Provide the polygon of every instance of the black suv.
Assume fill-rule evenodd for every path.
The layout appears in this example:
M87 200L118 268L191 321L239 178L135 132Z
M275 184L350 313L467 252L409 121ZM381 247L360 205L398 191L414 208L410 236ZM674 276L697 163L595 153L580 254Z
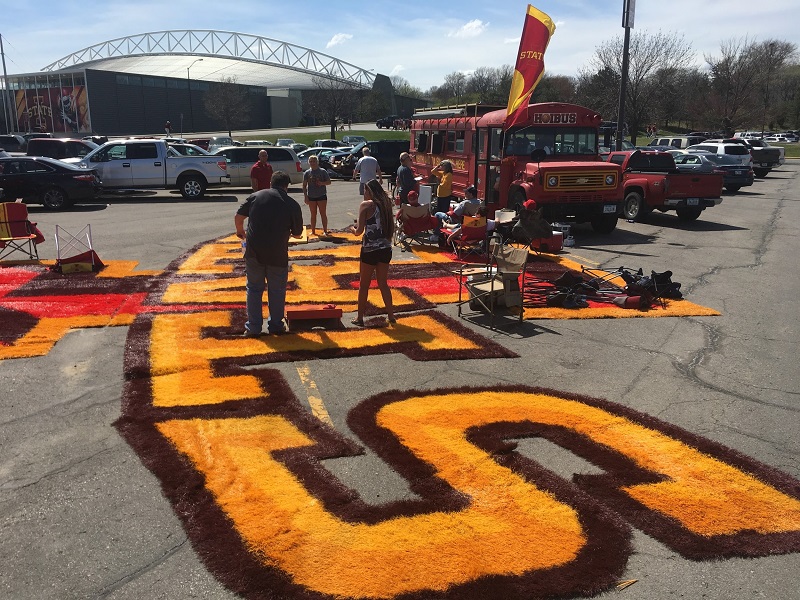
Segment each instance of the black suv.
M93 142L79 139L51 138L33 138L28 141L26 154L29 156L43 156L56 159L73 158L82 158L99 146Z
M380 129L381 128L385 128L390 129L394 127L396 121L401 119L401 117L397 115L391 115L378 119L376 122L376 127Z

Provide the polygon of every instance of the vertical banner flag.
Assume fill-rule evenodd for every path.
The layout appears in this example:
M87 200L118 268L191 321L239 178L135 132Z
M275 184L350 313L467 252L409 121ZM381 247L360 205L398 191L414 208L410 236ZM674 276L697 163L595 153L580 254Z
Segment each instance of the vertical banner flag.
M510 93L507 112L506 128L510 128L516 121L520 119L527 108L530 97L541 78L544 72L544 53L555 30L555 25L549 16L531 5L528 6Z

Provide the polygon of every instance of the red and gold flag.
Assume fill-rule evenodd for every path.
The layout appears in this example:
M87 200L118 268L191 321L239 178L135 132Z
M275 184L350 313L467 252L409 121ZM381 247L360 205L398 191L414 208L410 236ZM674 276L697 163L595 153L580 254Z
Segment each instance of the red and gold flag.
M507 112L506 128L509 128L525 114L530 97L541 78L544 72L544 53L555 30L555 25L549 16L531 5L528 6L510 93Z

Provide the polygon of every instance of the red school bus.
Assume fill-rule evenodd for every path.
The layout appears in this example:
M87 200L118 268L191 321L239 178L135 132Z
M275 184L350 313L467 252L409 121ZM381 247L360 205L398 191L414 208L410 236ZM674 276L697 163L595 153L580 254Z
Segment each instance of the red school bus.
M415 169L425 182L435 182L429 171L445 158L453 164L453 194L463 196L463 189L474 184L486 203L490 217L496 209L509 208L519 211L525 201L533 200L535 208L542 209L542 216L550 222L590 222L595 231L608 234L615 229L623 204L620 168L601 159L598 152L600 115L586 107L563 103L529 104L526 116L509 129L505 128L506 108L476 104L416 110L412 118L410 151Z

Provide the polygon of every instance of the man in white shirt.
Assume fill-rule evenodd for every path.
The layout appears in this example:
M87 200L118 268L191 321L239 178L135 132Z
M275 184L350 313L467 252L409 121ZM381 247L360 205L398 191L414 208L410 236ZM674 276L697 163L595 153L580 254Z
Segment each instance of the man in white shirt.
M365 184L369 181L377 178L382 184L382 174L377 159L371 156L370 148L366 145L362 150L362 156L358 161L355 166L353 174L353 180L359 175L359 194L363 196L364 192Z

